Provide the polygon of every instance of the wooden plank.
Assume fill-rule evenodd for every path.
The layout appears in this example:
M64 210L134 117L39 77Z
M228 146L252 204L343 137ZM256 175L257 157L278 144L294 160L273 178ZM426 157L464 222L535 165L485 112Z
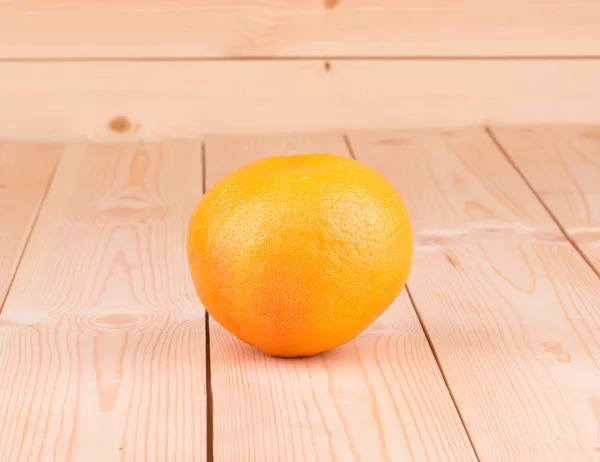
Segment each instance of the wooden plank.
M594 460L600 451L599 420L600 386L600 280L563 236L551 218L483 129L469 129L445 134L385 133L351 136L351 144L359 160L379 170L391 180L406 201L415 231L415 254L414 267L408 284L480 459L487 461L524 460Z
M599 272L600 270L600 128L588 126L553 126L549 127L492 127L493 133L534 189L575 242L589 258Z
M457 2L438 0L381 0L375 3L368 0L250 0L187 0L178 2L122 0L118 2L53 0L42 2L6 0L0 2L0 58L175 57L242 57L417 56L587 56L600 54L600 3L592 0L512 0L496 1L464 0Z
M320 356L294 360L272 358L237 340L214 321L210 322L214 431L214 459L223 461L244 460L277 461L326 460L373 460L390 461L413 460L475 460L471 447L409 300L404 291L390 308L356 340ZM207 139L206 173L208 186L230 171L252 160L266 156L318 151L349 155L342 136L315 135L311 136L217 137Z
M49 146L14 144L0 144L0 217L0 293L0 311L25 246L30 230L59 158L59 149Z
M0 137L23 139L133 141L215 134L385 129L459 127L484 123L600 123L600 92L596 91L600 75L600 60L412 60L392 61L352 60L325 64L320 61L124 62L42 62L0 63Z
M8 462L70 460L110 461L166 460L173 461L206 460L205 363L204 311L194 292L185 257L185 233L188 218L202 192L201 143L175 143L159 146L106 147L89 145L67 147L0 318L0 460Z

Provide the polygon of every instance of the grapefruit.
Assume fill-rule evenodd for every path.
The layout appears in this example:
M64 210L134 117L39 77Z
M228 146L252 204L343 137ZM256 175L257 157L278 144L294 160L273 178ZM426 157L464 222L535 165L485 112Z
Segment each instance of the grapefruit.
M331 154L316 153L263 158L245 165L220 180L203 195L191 217L187 235L187 249L189 269L198 296L211 317L237 338L271 356L282 357L312 356L335 348L352 340L386 310L403 289L411 268L413 246L410 222L404 203L390 183L379 173L356 160Z

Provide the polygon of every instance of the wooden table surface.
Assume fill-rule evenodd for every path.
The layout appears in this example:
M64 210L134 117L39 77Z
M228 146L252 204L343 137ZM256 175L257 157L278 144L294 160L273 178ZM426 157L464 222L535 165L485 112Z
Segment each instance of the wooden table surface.
M137 145L83 144L55 145L0 143L0 462L141 461L290 462L317 461L458 461L600 461L600 127L571 127L477 127L450 132L406 132L212 137L201 141L176 141ZM236 167L262 156L321 150L354 157L381 172L395 185L407 204L415 232L414 264L408 285L396 302L356 340L321 356L295 360L270 358L243 344L206 316L189 277L185 252L187 220L205 188Z

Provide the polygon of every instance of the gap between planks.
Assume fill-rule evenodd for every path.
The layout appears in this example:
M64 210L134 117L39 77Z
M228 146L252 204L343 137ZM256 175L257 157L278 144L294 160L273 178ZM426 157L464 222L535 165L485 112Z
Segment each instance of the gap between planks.
M206 351L206 364L205 375L206 385L206 413L207 417L206 428L207 445L206 462L214 462L214 449L213 426L213 404L212 381L210 345L210 314L205 309L205 329ZM206 144L203 140L201 148L202 180L202 193L205 194L207 190L206 173Z
M33 230L36 225L47 196L52 185L61 160L62 156L58 155L58 158L48 178L47 183L42 193L38 204L34 212L34 216L30 226L26 233L25 243L20 251L18 258L11 277L4 294L0 294L0 315L1 315L6 302L16 278L16 276L30 241Z
M173 57L165 56L137 57L133 56L119 57L114 56L62 58L44 57L18 58L0 57L0 63L115 63L124 62L137 63L152 62L156 63L183 62L200 62L204 63L213 62L253 62L257 61L266 63L291 61L296 62L309 61L342 63L346 61L383 61L392 61L396 62L405 61L553 61L557 60L566 61L577 61L596 60L600 59L600 54L578 55L549 54L545 55L522 56L514 55L481 55L463 56L459 55L409 56L370 56L366 55L326 56L313 55L307 56L245 56L233 57L229 56L217 57L201 57L191 56Z
M568 231L553 211L543 199L509 153L509 149L505 146L493 132L489 126L485 126L486 131L500 151L522 179L529 189L546 211L555 223L565 238L581 257L599 279L600 281L600 271L596 265L594 265L590 258Z

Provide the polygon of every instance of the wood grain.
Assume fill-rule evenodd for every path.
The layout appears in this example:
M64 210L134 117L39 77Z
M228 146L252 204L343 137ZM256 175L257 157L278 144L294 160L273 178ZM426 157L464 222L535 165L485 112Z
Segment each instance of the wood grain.
M494 135L520 170L527 178L533 188L572 238L600 272L600 131L599 127L581 126L551 126L547 127L492 127Z
M0 217L0 293L0 311L23 251L32 226L56 166L59 156L59 149L51 146L42 146L19 144L0 144Z
M73 1L69 0L31 1L3 0L0 4L0 58L33 58L196 57L211 58L234 57L431 56L597 56L600 52L600 3L592 0L512 0L496 1L464 0L452 2L440 0L381 0L377 2L366 0L186 0L171 2L166 0L105 2L98 0Z
M204 311L195 294L187 270L184 243L188 217L202 193L202 164L200 143L172 143L167 145L118 147L84 145L67 147L37 222L0 319L0 458L3 462L30 461L201 461L206 459L205 364Z
M600 315L596 306L600 295L600 280L565 238L542 206L483 129L471 129L442 134L397 132L353 135L349 139L358 159L385 174L405 199L415 230L415 257L413 270L408 284L480 459L486 461L597 460L600 449L600 393Z
M391 307L356 340L321 356L291 360L272 358L239 341L214 321L210 322L214 431L214 461L293 461L310 460L329 461L476 460L418 320L404 291ZM349 155L341 136L325 135L303 136L274 136L214 137L207 140L206 176L209 187L223 175L252 160L266 156L318 151Z
M153 140L169 137L195 137L212 134L283 132L323 132L341 130L460 127L484 123L600 123L600 92L596 91L600 75L600 60L413 60L391 61L354 60L338 62L309 61L135 62L0 62L0 137L14 139L130 141Z

